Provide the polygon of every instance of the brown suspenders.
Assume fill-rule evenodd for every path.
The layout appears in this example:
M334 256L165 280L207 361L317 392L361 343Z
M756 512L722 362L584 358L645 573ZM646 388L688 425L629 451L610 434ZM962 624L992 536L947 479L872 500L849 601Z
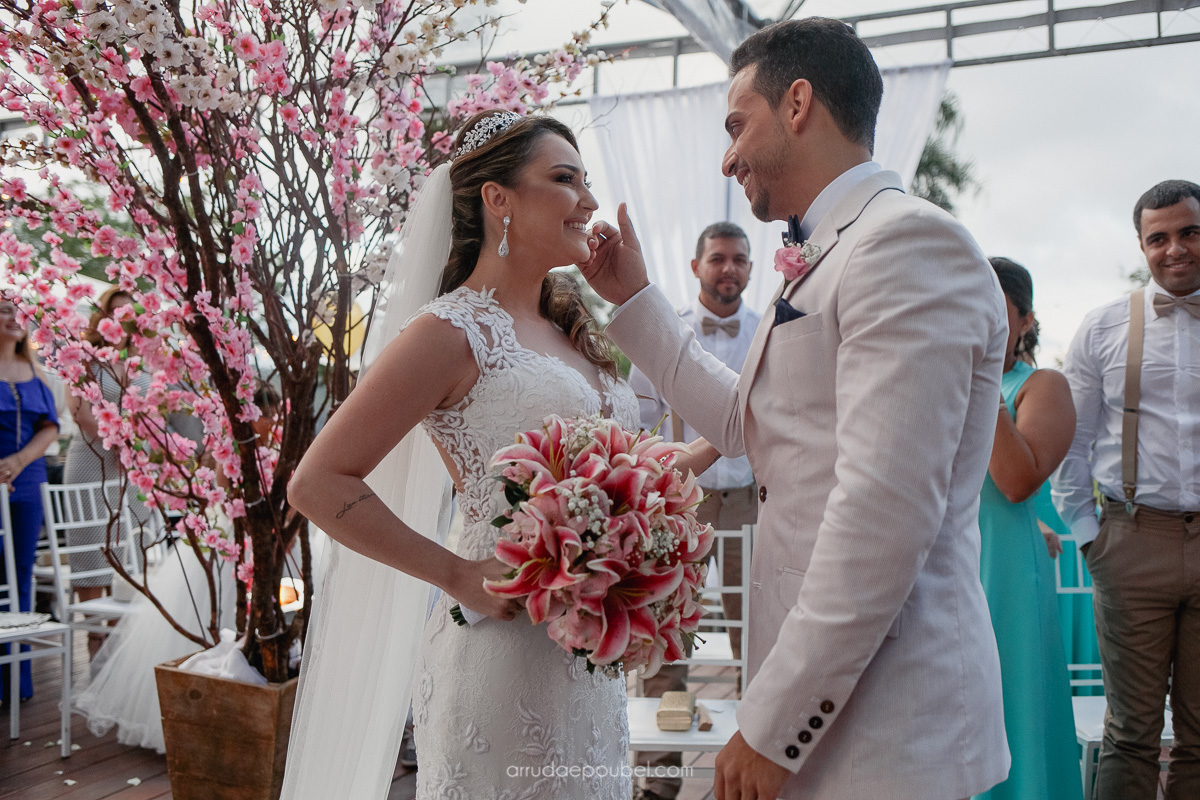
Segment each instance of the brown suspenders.
M1122 483L1127 513L1132 514L1137 482L1138 419L1140 400L1140 381L1143 356L1144 334L1144 290L1140 288L1131 293L1130 305L1129 334L1125 378L1122 426Z

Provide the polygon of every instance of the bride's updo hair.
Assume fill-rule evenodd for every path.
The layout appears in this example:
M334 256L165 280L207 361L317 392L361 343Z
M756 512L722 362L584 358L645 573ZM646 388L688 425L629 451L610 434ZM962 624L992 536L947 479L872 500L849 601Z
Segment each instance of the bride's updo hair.
M559 135L578 151L578 144L570 128L553 118L541 116L523 118L504 130L494 134L481 146L455 158L450 169L452 200L452 240L449 258L442 275L440 293L445 294L461 286L475 269L484 240L484 215L481 189L489 181L508 187L515 183L521 170L531 159L537 142L545 135ZM550 271L542 283L539 312L563 331L582 355L613 377L617 377L617 366L609 340L600 330L584 303L580 287L571 276ZM499 112L489 111L475 115L462 127L454 146L454 153L461 147L467 133L483 120Z

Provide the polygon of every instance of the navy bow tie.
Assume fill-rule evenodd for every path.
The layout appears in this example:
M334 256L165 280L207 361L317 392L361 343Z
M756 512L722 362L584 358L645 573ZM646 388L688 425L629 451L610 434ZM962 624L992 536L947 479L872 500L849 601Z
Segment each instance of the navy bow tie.
M782 233L783 243L785 247L797 245L803 241L801 233L800 218L796 215L789 215L787 223L788 227L787 231Z

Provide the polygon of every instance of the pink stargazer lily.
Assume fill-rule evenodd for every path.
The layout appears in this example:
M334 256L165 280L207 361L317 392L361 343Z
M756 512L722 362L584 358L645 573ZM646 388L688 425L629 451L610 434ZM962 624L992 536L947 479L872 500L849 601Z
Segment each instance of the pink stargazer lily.
M522 543L501 537L496 543L496 556L500 561L516 568L518 572L510 578L485 583L488 590L502 597L526 598L526 605L531 620L535 625L552 617L555 610L561 611L561 601L555 597L555 592L581 580L583 576L572 572L571 567L583 548L579 534L566 524L565 503L562 508L552 508L550 514L542 514L538 528L540 534ZM536 520L539 515L532 505L528 516Z
M628 646L631 632L653 630L654 622L645 607L668 596L678 589L684 575L681 567L658 573L646 573L638 571L629 571L623 562L609 559L590 563L589 567L596 571L609 571L621 578L608 589L603 602L603 629L600 643L589 659L598 664L609 664L621 658Z

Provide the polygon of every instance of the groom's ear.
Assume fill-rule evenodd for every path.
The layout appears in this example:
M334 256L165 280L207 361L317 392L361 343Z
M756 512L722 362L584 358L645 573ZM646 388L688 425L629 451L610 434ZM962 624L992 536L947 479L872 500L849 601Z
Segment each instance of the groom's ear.
M511 209L509 191L498 183L490 181L483 184L481 188L481 198L486 212L498 217L510 215Z
M799 133L812 116L812 106L815 101L811 83L805 79L799 79L793 82L780 100L777 111L782 114L782 119L786 127L793 133Z

